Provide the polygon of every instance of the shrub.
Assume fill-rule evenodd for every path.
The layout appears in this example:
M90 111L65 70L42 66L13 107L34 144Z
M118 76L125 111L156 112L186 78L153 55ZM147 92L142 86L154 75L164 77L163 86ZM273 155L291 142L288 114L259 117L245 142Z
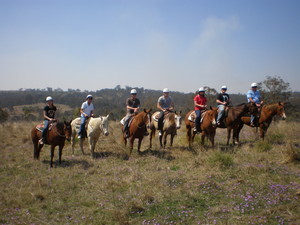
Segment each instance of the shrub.
M218 152L214 152L208 159L208 163L212 166L218 166L220 168L224 168L226 169L232 167L234 163L233 161L233 157L230 154L226 153Z

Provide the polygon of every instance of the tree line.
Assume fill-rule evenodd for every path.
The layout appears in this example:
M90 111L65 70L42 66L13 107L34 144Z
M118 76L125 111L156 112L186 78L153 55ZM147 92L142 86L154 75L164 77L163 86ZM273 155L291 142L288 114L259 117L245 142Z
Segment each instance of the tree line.
M67 119L71 119L79 116L79 109L88 94L92 94L94 98L93 103L96 109L95 110L96 115L103 115L110 114L112 119L117 120L123 117L126 113L126 109L125 104L126 100L130 95L130 91L133 87L136 89L143 108L156 110L157 99L162 95L162 90L154 90L127 86L123 89L119 84L114 88L108 89L103 89L95 91L82 91L78 89L69 89L65 91L59 88L57 89L48 88L44 89L21 89L14 91L0 91L0 122L10 119L16 120L21 119L33 119L31 120L42 119L31 116L35 112L42 112L42 109L27 106L23 108L23 116L13 118L9 118L7 111L12 111L14 106L29 105L39 103L45 103L46 96L53 96L55 104L63 104L72 108L72 110L66 111L63 116ZM285 82L281 77L276 76L272 77L268 76L265 80L259 83L260 90L264 100L268 104L283 101L287 102L287 109L293 117L299 119L299 113L300 93L290 91L289 83ZM191 93L171 92L170 94L174 100L177 111L182 111L183 115L193 108L193 99L196 93ZM216 98L218 91L209 87L205 87L209 106L216 106ZM246 102L246 94L230 94L234 106L235 105Z

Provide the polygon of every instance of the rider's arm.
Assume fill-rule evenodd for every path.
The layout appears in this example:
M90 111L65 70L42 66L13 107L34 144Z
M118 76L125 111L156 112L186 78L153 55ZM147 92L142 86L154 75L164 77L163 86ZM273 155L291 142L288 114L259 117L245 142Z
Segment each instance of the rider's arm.
M157 104L157 108L161 110L161 111L165 111L166 110L162 108L159 102Z

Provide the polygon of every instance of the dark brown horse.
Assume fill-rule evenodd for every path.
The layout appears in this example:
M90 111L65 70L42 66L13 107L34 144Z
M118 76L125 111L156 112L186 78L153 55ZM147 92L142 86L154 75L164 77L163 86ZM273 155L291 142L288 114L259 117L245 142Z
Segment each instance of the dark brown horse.
M214 108L210 107L210 110L206 111L203 117L203 119L201 125L201 144L204 145L204 139L206 135L210 140L213 147L214 147L214 139L217 127L216 120L218 113L217 108ZM193 111L188 112L185 117L185 121L187 132L187 139L189 143L189 147L191 148L191 145L194 140L194 138L196 134L196 132L191 130L195 127L195 123L189 120L189 118L190 114L195 110L191 110Z
M151 114L150 116L151 109L148 110L144 109L144 110L140 112L136 115L133 118L130 124L129 131L130 151L130 155L132 152L134 141L137 137L138 141L138 152L140 152L141 143L144 137L145 131L146 131L146 127L151 121ZM123 136L123 138L125 146L126 148L127 142L127 138ZM122 129L123 131L123 126Z
M61 164L61 160L62 152L65 142L65 139L70 140L72 132L71 125L71 121L69 122L63 121L65 122L54 122L50 130L47 131L46 140L43 142L46 144L51 145L51 155L50 166L53 167L53 164L54 150L56 146L59 146L59 164ZM39 144L39 140L41 139L42 133L40 130L38 130L36 126L32 128L31 133L31 137L34 147L34 159L39 159L41 149L42 149L43 145Z
M221 123L219 127L220 128L227 128L227 145L229 145L230 138L232 129L233 131L233 136L232 134L233 144L238 144L237 135L236 131L241 122L241 117L247 113L249 113L255 116L259 115L258 114L258 109L255 103L244 103L237 106L232 106L228 107L225 118L221 119Z
M276 115L280 116L284 121L286 118L284 107L284 103L280 102L277 103L268 105L264 105L261 110L260 117L259 115L258 124L256 121L255 126L258 127L259 127L260 132L260 136L264 141L264 138L268 128L270 125L274 116ZM239 134L244 124L250 126L250 117L246 117L246 116L241 118L241 122L238 127L237 132L237 141L239 138Z
M169 112L165 115L164 119L164 123L163 127L162 134L159 138L161 147L163 147L165 150L167 140L167 136L170 135L170 146L172 146L174 137L177 133L177 129L180 129L181 127L181 110L178 114L175 110L175 112ZM155 132L158 127L158 122L154 119L152 117L152 120L150 126L150 131L151 129L150 136L150 146L149 144L150 150L152 147L152 139L155 135ZM160 112L157 112L153 114L153 117L154 117Z

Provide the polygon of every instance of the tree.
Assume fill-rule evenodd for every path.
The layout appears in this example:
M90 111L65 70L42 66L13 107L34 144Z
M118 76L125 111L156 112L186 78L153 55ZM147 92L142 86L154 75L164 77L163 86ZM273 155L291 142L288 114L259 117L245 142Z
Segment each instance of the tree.
M281 101L287 101L291 95L291 90L288 82L285 82L280 76L276 76L272 77L271 76L267 76L265 80L261 82L258 83L259 88L260 87L263 100L268 103L275 103Z

